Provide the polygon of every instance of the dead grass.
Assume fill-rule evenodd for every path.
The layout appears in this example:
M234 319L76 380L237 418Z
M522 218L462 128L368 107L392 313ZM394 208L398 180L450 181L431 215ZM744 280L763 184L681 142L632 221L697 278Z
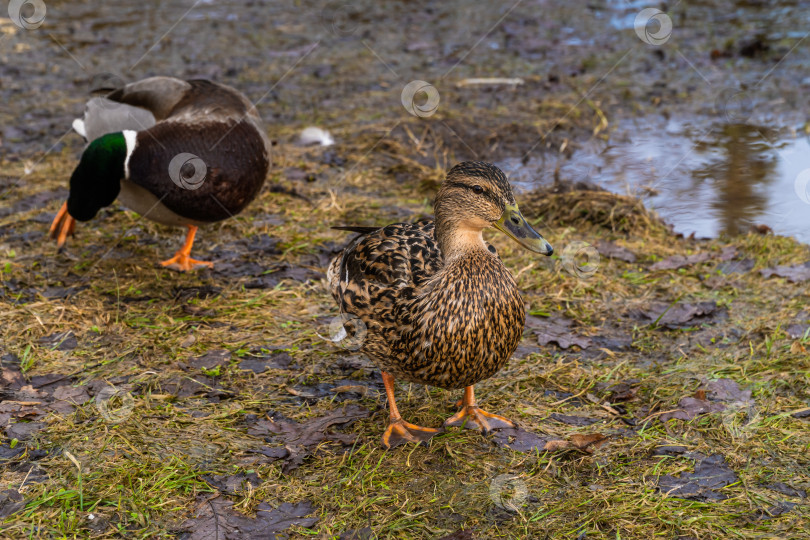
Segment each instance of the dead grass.
M293 528L294 537L335 538L346 531L368 528L379 538L437 538L461 529L472 529L477 538L799 537L810 534L804 501L763 487L775 481L808 490L807 421L789 414L807 407L808 338L789 338L785 328L805 306L804 287L778 278L762 280L760 268L807 261L808 249L788 239L757 235L706 242L676 238L636 201L597 191L531 194L521 201L527 215L540 218L553 245L613 240L639 255L635 264L602 257L597 273L583 280L564 270L560 260L540 261L498 235L491 238L524 289L530 313L542 319L562 317L572 320L575 332L594 338L628 339L627 347L602 340L583 351L536 344L531 330L509 368L477 388L485 407L516 419L522 427L551 440L599 432L609 440L591 451L516 452L474 432L453 430L436 437L430 447L407 447L383 452L378 443L386 417L375 368L361 358L321 339L336 311L322 281L285 280L267 288L244 288L256 276L182 275L161 269L152 263L173 250L180 237L117 208L81 228L67 255L56 255L42 236L58 199L2 220L4 351L20 358L25 377L65 373L73 385L110 383L132 396L132 412L116 423L101 415L94 398L71 413L44 412L45 429L18 443L27 449L2 470L3 485L22 492L26 506L3 523L4 537L173 537L202 499L217 493L205 476L255 472L262 481L224 495L249 516L260 503L312 501L320 521L311 529ZM293 184L312 204L291 196L266 192L244 215L205 232L195 250L202 255L263 234L280 239L276 254L236 253L238 264L258 261L271 269L282 262L314 269L345 237L327 227L339 223L379 223L425 213L440 169L421 137L415 141L392 138L352 169L368 149L364 144L333 150L349 159L343 173L318 165L322 150L281 148L279 171L298 166L323 176ZM263 462L250 452L268 444L247 432L254 419L272 411L301 422L356 401L373 414L339 431L358 436L353 446L322 443L301 466L285 475L282 462ZM690 453L721 454L740 480L721 489L724 500L704 501L669 497L657 490L659 476L692 471ZM728 378L753 391L753 413L717 413L663 423L657 417L697 391L702 381ZM633 317L632 309L654 300L663 302L711 300L728 309L728 316L669 331ZM437 426L453 412L453 392L400 384L400 407L411 421ZM60 187L71 162L59 157L47 160L15 195L17 200ZM293 364L258 374L238 368L241 360L265 356L268 351L287 351ZM672 254L713 252L711 260L679 270L652 271L649 265ZM737 246L737 259L753 258L755 268L743 274L723 274L717 257L727 245ZM215 369L193 368L193 359L222 348L230 352L226 361ZM71 351L44 344L42 337L72 330L78 343ZM593 418L593 425L577 427L554 419L553 414ZM614 401L610 390L623 382L635 392L629 400ZM369 388L363 395L334 392L348 381ZM184 396L183 380L201 380L205 389ZM653 456L656 447L684 446L682 454ZM772 519L767 515L786 501L797 505ZM56 286L73 290L65 298L49 298ZM274 215L284 223L255 226Z

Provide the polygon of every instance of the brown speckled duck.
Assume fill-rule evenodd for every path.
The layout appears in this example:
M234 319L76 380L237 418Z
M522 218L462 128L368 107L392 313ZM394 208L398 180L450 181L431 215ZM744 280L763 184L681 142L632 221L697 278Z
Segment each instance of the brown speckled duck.
M71 177L69 198L59 211L49 230L60 249L74 231L75 220L88 221L101 209L116 200L150 220L167 225L187 227L186 243L174 256L161 265L184 271L213 263L191 259L190 252L198 227L229 218L242 211L260 192L269 167L269 142L254 107L245 96L233 88L206 80L182 80L170 77L152 77L111 90L104 98L93 98L87 103L84 118L74 121L73 126L89 143Z
M399 414L394 397L394 382L396 378L448 389L465 388L461 410L445 422L446 426L464 426L487 431L495 428L514 427L512 422L503 417L483 411L476 404L472 385L494 375L505 365L520 341L525 324L525 309L518 287L494 249L483 240L482 230L494 226L528 249L550 256L554 249L526 221L519 210L506 177L496 166L482 162L463 162L452 168L440 188L434 203L435 219L395 224L383 228L337 227L360 233L330 264L327 275L331 291L342 313L358 317L368 327L362 349L381 369L390 409L390 423L382 438L384 446L389 447L408 442L425 442L440 431L405 422ZM347 332L356 332L351 319L347 318Z

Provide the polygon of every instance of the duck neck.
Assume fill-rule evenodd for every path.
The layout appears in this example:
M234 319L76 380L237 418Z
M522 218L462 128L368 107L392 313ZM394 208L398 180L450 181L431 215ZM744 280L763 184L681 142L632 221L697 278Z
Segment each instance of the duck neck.
M486 225L485 223L471 220L461 220L437 214L435 223L436 239L444 259L446 263L475 253L490 253L483 239L482 232Z

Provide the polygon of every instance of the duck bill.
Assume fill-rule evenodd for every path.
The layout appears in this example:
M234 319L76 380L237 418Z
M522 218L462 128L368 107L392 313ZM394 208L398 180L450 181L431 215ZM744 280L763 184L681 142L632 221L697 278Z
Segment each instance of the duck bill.
M524 247L534 252L550 256L553 252L552 246L537 232L530 226L520 211L516 204L507 206L499 220L492 225Z

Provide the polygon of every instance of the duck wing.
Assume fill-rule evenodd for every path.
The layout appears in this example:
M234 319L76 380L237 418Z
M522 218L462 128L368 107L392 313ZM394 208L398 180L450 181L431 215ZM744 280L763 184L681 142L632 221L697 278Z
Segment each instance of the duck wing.
M89 100L86 104L83 117L75 119L72 125L74 130L89 142L107 134L126 130L141 131L151 128L156 122L154 115L148 110L112 101L105 98L97 97Z
M331 261L328 273L331 293L344 313L351 313L361 318L371 329L374 325L379 329L400 324L401 307L414 299L417 289L426 282L443 266L442 256L434 236L434 220L422 220L414 223L400 223L377 229L360 227L344 228L362 233Z
M202 121L211 122L224 122L229 123L246 117L259 122L259 117L252 103L239 91L231 87L203 79L197 79L186 81L170 77L152 77L123 86L109 93L106 98L113 101L146 109L154 115L157 121L167 120L194 123Z

